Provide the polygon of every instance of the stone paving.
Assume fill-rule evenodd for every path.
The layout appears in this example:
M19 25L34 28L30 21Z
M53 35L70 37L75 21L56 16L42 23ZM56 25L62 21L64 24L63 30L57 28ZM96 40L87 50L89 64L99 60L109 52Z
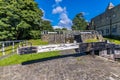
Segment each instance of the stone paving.
M94 59L92 56L86 55L88 56L76 56L78 57L73 56L62 58L50 60L27 65L20 65L22 64L9 66L4 67L0 67L0 80L120 80L120 64L116 62L109 61L102 58L96 56Z

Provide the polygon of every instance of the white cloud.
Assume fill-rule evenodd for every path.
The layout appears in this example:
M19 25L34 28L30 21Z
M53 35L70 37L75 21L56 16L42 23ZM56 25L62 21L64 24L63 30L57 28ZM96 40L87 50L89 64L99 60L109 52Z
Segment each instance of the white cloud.
M84 16L86 15L90 15L89 14L88 12L81 12Z
M45 12L41 7L40 9L42 10L43 14L42 19L45 20L52 22L53 21L47 18L45 18Z
M62 2L62 0L55 0L56 3Z
M72 21L69 19L67 14L66 13L62 13L60 16L60 20L58 24L58 26L65 27L66 28L70 28L72 24Z
M53 6L53 8L52 13L55 14L59 14L59 19L60 19L57 25L53 27L62 28L66 28L70 29L72 25L72 21L71 20L68 16L67 12L66 7L61 7L59 4L59 2L62 2L62 0L55 0L56 4L53 4L57 6Z
M62 27L60 26L53 26L54 29L58 28L62 29Z
M61 6L57 6L57 7L53 9L52 13L54 14L61 13L65 11L66 11L66 10L65 6L63 9Z

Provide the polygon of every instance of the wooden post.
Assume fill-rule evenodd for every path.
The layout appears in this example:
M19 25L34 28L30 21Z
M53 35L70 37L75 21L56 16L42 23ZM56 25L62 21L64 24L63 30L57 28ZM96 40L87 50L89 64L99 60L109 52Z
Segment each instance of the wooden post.
M4 41L2 44L2 52L4 56L5 54L5 48L4 50L5 46Z

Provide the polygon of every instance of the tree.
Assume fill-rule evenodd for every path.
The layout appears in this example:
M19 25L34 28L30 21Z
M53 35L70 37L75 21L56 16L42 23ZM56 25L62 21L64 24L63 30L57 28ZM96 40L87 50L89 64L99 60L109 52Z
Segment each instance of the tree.
M60 28L55 28L54 31L62 31L62 29Z
M38 35L38 31L40 35L40 31L37 30L41 30L42 32L44 26L42 26L40 25L45 23L44 22L42 18L43 14L42 10L39 9L37 3L33 0L0 0L0 40L5 40L22 39L28 39L32 38L31 33L31 32L33 33L37 32ZM46 26L44 27L50 27L46 29L49 29L53 27L51 26L49 21L45 21L49 24L45 24Z
M77 14L73 20L72 19L73 25L72 26L72 30L85 30L87 25L87 22L86 22L82 13L78 13L80 14Z
M50 26L52 26L50 22L51 21L44 20L43 19L41 24L42 28L41 30L53 31L53 27Z
M62 28L62 30L67 30L67 28Z

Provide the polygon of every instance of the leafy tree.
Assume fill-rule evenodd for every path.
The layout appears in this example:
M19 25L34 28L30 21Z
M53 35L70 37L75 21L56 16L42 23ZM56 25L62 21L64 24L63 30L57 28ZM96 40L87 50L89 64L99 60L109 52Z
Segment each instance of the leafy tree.
M62 28L62 30L67 30L67 28Z
M51 21L43 20L42 21L41 26L42 26L41 30L53 31L53 27L50 26L52 26L50 22Z
M34 39L39 39L41 37L40 30L32 30L30 33L31 38Z
M86 22L82 13L78 13L80 14L77 14L73 20L72 19L73 25L72 26L72 30L85 30L87 25L87 22Z
M53 30L58 31L62 31L62 29L60 28L56 28Z
M54 31L58 31L67 30L67 28L55 28Z
M51 26L49 21L46 21L42 20L43 13L38 7L37 3L33 0L0 0L0 40L5 40L22 39L29 39L34 37L31 35L31 31L33 33L37 32L38 35L38 30L41 30L41 31L45 29L44 27L46 27L46 29L50 29L51 31L52 27L53 26ZM43 24L44 24L44 26L40 25ZM40 31L39 32L40 35Z

